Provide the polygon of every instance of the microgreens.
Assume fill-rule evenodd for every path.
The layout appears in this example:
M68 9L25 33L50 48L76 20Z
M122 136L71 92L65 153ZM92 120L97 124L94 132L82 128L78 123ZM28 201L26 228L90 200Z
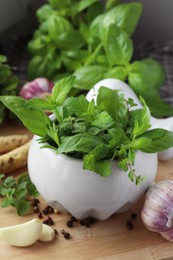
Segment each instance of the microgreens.
M68 96L74 84L74 75L58 81L55 85L52 91L52 95L45 100L34 98L27 101L21 98L17 98L12 96L0 96L0 100L19 117L25 126L36 135L40 136L39 141L43 147L55 149L58 154L65 154L83 160L83 168L88 169L102 176L109 176L111 173L111 161L116 160L120 168L127 172L130 180L138 185L142 181L142 177L135 174L135 157L137 149L149 153L155 153L167 149L173 145L173 133L163 129L150 129L150 111L143 98L139 98L144 108L135 110L130 108L135 106L133 99L126 100L122 92L115 90L109 89L103 86L99 90L95 105L94 100L90 102L82 95L75 97ZM54 114L54 119L52 120L41 110L48 110Z

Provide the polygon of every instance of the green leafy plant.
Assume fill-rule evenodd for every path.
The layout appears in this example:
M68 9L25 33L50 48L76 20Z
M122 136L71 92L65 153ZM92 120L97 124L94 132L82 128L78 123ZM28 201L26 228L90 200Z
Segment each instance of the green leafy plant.
M56 83L52 91L52 96L48 96L46 100L35 98L27 101L19 97L5 96L0 96L0 100L12 111L14 112L28 129L36 135L40 136L39 141L42 145L42 149L47 148L55 149L58 154L65 154L73 157L83 159L83 168L93 171L102 176L109 176L111 173L110 161L114 160L118 161L119 167L128 173L129 179L137 185L143 180L141 176L136 176L134 167L136 151L140 150L144 152L151 153L159 152L173 146L173 133L164 129L156 129L150 130L150 111L142 97L140 98L143 108L134 110L130 109L136 105L132 99L126 100L123 93L118 91L109 89L103 86L100 89L95 103L93 99L90 103L83 94L76 97L68 97L68 94L71 90L75 81L74 75L63 79ZM54 113L54 119L51 120L42 110L48 110Z
M19 83L19 81L18 77L13 74L10 67L7 63L7 57L3 55L0 55L0 95L16 95L17 93L17 87ZM1 103L0 104L0 125L4 120L4 119L8 114L9 110L8 112L6 108L5 110L5 106Z
M12 176L7 177L6 178L4 174L0 174L0 197L2 197L2 201L1 204L2 208L5 208L9 206L15 207L18 215L22 216L28 213L31 207L32 202L39 194L35 187L31 182L28 174L26 173L27 174L23 174L17 179L16 179Z
M116 78L128 83L138 96L142 96L145 100L151 111L152 115L158 117L169 116L173 116L173 108L163 101L160 97L159 91L165 80L165 72L163 66L158 62L151 58L146 58L139 61L134 61L133 57L134 49L133 42L131 38L140 18L142 11L142 4L136 2L122 4L116 0L108 0L103 8L98 0L84 0L80 1L72 0L65 1L61 5L62 1L58 0L53 1L49 0L47 4L37 10L37 16L40 24L28 46L32 57L28 66L28 74L30 78L35 78L39 76L45 76L51 80L56 80L73 73L76 77L73 90L70 95L75 95L82 91L87 91L98 81L105 78Z

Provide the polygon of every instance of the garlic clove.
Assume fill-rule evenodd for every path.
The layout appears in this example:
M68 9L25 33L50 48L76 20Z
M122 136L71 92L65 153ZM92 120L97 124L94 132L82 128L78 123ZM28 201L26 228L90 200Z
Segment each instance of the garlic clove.
M173 241L173 228L172 228L168 230L163 232L160 232L160 235L165 239L169 241Z
M33 220L20 224L17 225L0 228L0 238L7 242L8 243L14 246L25 247L31 245L37 241L41 233L42 229L42 223L37 219L33 219Z
M51 241L53 240L55 236L55 232L53 228L45 224L42 224L42 230L40 235L38 239L38 240L43 241Z

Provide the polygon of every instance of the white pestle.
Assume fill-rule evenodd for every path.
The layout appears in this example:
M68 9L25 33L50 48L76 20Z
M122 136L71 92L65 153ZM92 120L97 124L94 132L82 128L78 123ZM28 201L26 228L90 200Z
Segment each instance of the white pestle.
M96 98L98 93L99 88L102 86L115 90L119 90L123 92L126 98L132 98L135 102L138 105L136 106L131 109L142 108L142 105L139 99L132 89L131 89L129 85L125 83L120 80L111 78L109 78L100 81L94 85L94 87L87 93L86 97L88 101L91 101L93 98L96 102ZM160 128L167 129L165 130L173 131L173 117L171 117L163 119L158 119L152 116L151 117L150 121L151 127L151 129ZM161 160L168 160L172 158L173 156L173 147L170 148L162 152L158 153L158 158Z

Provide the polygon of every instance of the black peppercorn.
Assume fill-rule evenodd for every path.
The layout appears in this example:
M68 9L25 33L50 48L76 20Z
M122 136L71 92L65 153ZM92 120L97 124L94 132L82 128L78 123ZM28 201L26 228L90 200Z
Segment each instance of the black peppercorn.
M54 223L53 219L49 216L47 218L49 225L54 225Z
M134 229L133 228L133 222L132 224L131 220L127 220L126 225L126 227L130 230Z
M65 230L63 228L61 231L61 234L65 235L63 234L65 234Z
M77 221L75 217L73 215L71 218L71 221L76 222Z
M132 213L131 215L131 219L133 219L133 220L137 218L137 214L136 213Z
M64 234L64 238L66 239L70 239L71 235L70 237L70 233L66 232Z
M39 213L40 211L38 206L34 206L33 209L34 213Z
M85 221L83 220L81 220L79 221L80 225L85 226Z
M38 206L38 204L41 202L37 199L33 199L32 205L33 207Z
M71 220L67 221L66 225L71 228L72 226L73 228L73 222L74 221Z
M38 217L38 218L42 219L43 217L42 213L41 212L37 215Z
M54 209L50 206L47 206L47 209L48 213L51 213L49 214L54 213Z
M58 231L55 229L54 228L55 236L59 235L58 234Z
M44 215L48 215L48 212L47 207L42 210L44 211L42 211Z

